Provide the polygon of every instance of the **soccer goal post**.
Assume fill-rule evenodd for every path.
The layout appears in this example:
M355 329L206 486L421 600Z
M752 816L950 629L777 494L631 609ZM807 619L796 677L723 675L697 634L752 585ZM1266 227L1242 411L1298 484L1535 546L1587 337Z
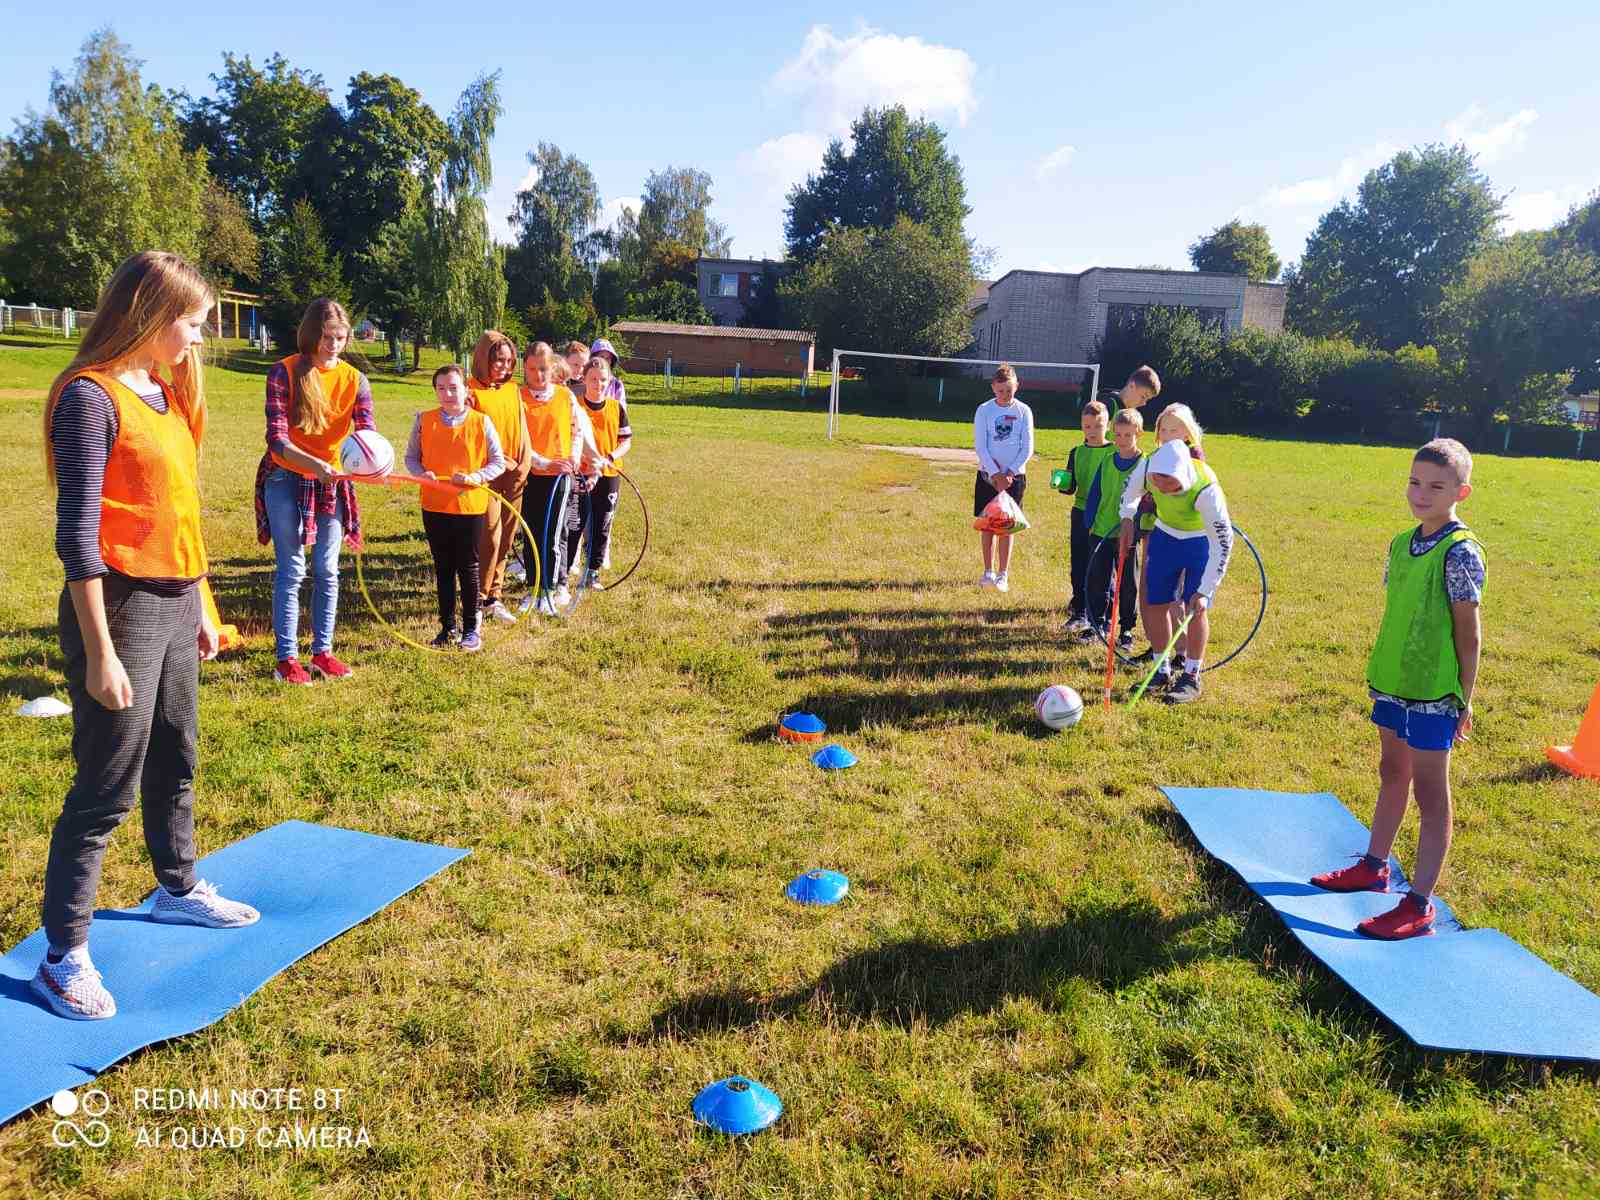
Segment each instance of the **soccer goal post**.
M833 353L828 411L827 436L831 441L838 431L840 412L840 385L842 360L848 358L888 360L952 364L971 367L996 366L1007 363L1016 368L1048 368L1060 370L1089 371L1091 376L1089 389L1084 402L1097 396L1099 392L1100 363L1037 362L1016 360L959 358L836 349ZM1025 377L1023 383L1026 391L1027 381Z

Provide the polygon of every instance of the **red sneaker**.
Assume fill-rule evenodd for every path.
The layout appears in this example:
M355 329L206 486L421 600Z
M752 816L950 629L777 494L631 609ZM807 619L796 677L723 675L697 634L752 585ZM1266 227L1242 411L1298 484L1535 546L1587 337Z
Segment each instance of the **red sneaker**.
M327 679L336 679L349 678L353 673L352 669L328 652L314 654L311 660L311 670Z
M1361 921L1356 929L1365 936L1386 940L1400 940L1423 936L1433 936L1436 911L1430 901L1424 909L1419 909L1408 895L1391 911Z
M302 666L296 657L290 657L278 662L274 674L274 678L277 682L300 686L309 686L313 683L313 679Z
M1363 859L1352 865L1313 876L1309 881L1316 886L1333 892L1349 892L1368 891L1385 892L1389 891L1390 869L1386 862L1374 869Z

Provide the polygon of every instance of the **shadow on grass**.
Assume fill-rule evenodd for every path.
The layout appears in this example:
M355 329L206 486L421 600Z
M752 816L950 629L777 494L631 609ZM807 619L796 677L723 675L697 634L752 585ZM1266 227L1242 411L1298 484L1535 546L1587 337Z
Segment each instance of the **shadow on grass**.
M755 592L838 591L927 591L949 587L949 579L879 580L866 579L838 580L737 580L723 578L706 581L699 586L719 594L744 591ZM942 610L927 610L929 615Z
M656 1013L645 1036L650 1039L695 1037L754 1026L814 1008L909 1029L919 1023L942 1024L966 1014L992 1012L1013 997L1037 997L1050 1006L1070 1002L1069 980L1080 979L1114 989L1206 953L1179 944L1178 935L1215 915L1203 910L1167 919L1144 900L1106 901L1093 897L1065 913L1060 921L953 945L922 939L899 941L858 952L833 965L812 983L775 997L762 998L733 990L693 994Z
M425 554L368 553L363 556L362 573L373 602L387 619L424 620L432 616L436 597L431 559ZM211 579L214 597L224 620L237 625L247 636L272 630L273 561L254 558L214 561ZM362 596L351 553L341 554L338 625L353 630L376 624ZM309 574L301 586L302 633L306 632L313 582Z

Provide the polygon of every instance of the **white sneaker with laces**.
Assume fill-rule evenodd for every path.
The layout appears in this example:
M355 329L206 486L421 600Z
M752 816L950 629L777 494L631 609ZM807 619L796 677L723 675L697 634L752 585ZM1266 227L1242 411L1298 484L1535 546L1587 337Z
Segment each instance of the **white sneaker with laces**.
M492 619L507 623L516 623L517 617L498 599L486 608L486 615Z
M1081 635L1091 633L1093 628L1090 621L1085 616L1078 616L1068 621L1064 627L1067 632Z
M978 587L992 587L996 586L997 577L993 571L986 570L980 578L978 582Z
M572 593L567 584L563 583L554 590L551 598L554 606L564 610L572 605Z
M36 973L30 982L31 990L57 1015L72 1020L101 1020L114 1016L117 1010L113 997L103 985L101 973L93 966L85 944L67 952L59 963L50 963L47 958L41 960Z
M1008 577L1007 573L1004 572L996 574L993 585L996 590L1003 593L1008 592L1009 588Z
M545 593L540 595L536 605L536 610L540 616L554 617L558 615L554 602L549 594Z
M524 596L517 606L517 613L524 615L535 608L535 598L531 592Z
M177 896L158 885L155 902L150 913L151 920L161 923L197 925L212 928L234 928L250 925L259 920L260 913L249 905L221 897L214 885L202 879L197 880L192 890L183 896Z

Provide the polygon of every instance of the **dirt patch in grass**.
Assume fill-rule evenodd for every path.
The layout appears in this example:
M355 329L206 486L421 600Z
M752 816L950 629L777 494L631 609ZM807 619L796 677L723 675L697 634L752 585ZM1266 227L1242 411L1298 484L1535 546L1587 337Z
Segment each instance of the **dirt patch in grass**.
M975 466L978 462L975 450L940 447L928 447L866 444L863 449L893 452L915 456L931 462L940 463L955 463Z

